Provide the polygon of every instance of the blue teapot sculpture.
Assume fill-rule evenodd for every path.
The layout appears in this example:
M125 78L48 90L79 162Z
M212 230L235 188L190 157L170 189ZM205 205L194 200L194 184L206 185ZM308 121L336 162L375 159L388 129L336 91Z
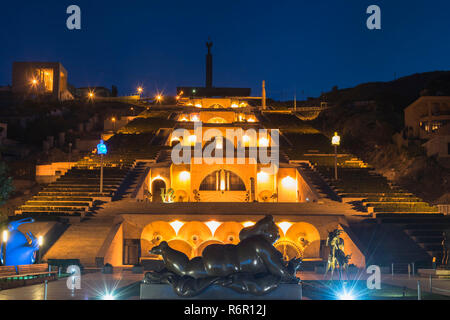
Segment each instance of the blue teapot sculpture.
M8 238L6 243L2 243L0 251L1 263L5 266L10 266L32 264L36 262L36 253L39 249L39 240L30 232L27 233L28 239L23 233L18 230L19 226L26 223L34 223L34 218L26 218L25 219L14 221L8 224Z

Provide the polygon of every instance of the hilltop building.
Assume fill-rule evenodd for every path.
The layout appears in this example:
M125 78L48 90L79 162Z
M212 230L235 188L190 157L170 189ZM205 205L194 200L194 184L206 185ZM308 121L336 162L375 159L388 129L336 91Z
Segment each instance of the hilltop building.
M26 98L42 97L57 101L71 100L74 96L69 92L67 83L68 73L61 63L57 62L13 62L12 83L12 91L15 96Z

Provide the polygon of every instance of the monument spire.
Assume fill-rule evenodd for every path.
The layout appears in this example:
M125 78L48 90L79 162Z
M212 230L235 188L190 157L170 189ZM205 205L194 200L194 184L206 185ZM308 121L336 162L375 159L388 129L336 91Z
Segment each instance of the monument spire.
M209 37L207 42L206 43L206 47L207 45L208 52L206 56L206 81L205 85L207 88L211 88L212 86L212 59L211 48L213 43L209 40L211 39Z

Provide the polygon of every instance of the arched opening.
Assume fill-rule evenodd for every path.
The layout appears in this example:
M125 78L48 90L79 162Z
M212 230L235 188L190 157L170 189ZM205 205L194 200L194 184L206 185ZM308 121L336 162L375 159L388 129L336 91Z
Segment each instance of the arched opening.
M305 222L299 222L294 224L288 229L286 234L286 238L295 243L298 248L303 252L303 257L308 258L318 258L320 255L320 236L319 232L316 227L309 223Z
M169 223L164 221L155 221L145 226L141 234L141 250L143 256L149 256L149 250L158 245L162 241L168 241L176 236L175 232Z
M246 191L245 183L243 181L238 175L231 171L227 170L218 170L211 173L204 178L201 183L199 190L202 191Z
M191 245L187 242L183 240L179 239L174 239L170 241L169 240L168 245L173 249L182 252L189 258L192 258L193 254L193 249Z
M194 247L207 240L211 238L212 236L210 229L202 222L196 221L191 221L184 224L180 229L178 233L178 238L182 239L190 243Z
M294 258L299 258L303 257L303 253L301 249L296 244L291 241L283 239L278 241L274 244L275 248L281 252L285 261L288 261Z
M228 222L223 222L217 229L214 234L215 238L224 243L229 244L235 244L239 243L239 233L243 227L244 226L240 223L232 221L226 221Z
M163 200L161 196L162 194L162 189L164 190L166 187L164 180L160 179L155 179L152 183L152 202L163 202Z
M196 256L201 256L203 252L204 249L208 246L212 244L221 244L223 243L217 240L209 240L200 244L197 248L196 252Z

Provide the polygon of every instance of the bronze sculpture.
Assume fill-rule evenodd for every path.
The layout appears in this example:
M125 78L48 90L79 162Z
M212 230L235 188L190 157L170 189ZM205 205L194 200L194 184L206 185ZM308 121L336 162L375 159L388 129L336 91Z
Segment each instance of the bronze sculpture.
M327 238L326 245L330 248L330 252L328 256L327 266L325 273L324 278L326 278L328 271L331 270L331 276L330 278L332 281L334 270L339 267L339 279L343 278L342 277L342 271L347 271L348 265L351 255L345 255L344 250L344 240L339 236L344 230L336 229L328 233L329 234Z
M164 241L150 250L150 254L157 254L162 256L166 268L158 272L154 271L146 273L144 281L148 283L167 283L172 285L177 295L187 297L198 295L209 286L214 284L229 288L241 293L250 293L256 295L262 295L276 289L280 283L298 283L299 279L295 275L301 264L301 259L292 259L288 262L284 261L282 255L273 245L279 238L278 229L273 220L273 216L266 216L253 226L242 229L239 235L240 241L237 245L229 244L211 244L204 249L201 257L196 257L190 260L184 253L173 249Z

